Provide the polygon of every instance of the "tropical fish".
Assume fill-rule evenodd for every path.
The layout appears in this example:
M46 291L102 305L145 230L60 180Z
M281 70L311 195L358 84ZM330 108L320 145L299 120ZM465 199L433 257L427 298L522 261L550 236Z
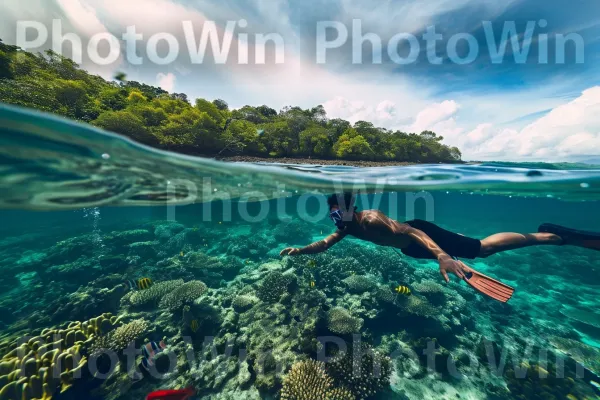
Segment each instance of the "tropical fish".
M198 331L199 327L199 325L198 320L194 319L195 320L192 320L190 324L190 329L191 327L192 332L196 333Z
M412 294L410 289L409 288L405 286L400 285L394 289L396 293L407 296L409 296Z
M149 278L142 278L138 280L128 280L127 283L131 291L132 290L136 290L136 289L140 290L144 290L149 288L153 283L151 279Z
M180 257L184 257L184 253L182 250L180 253Z
M317 264L316 261L311 259L307 263L308 266L312 268L316 267Z
M248 260L247 258L245 261L245 264L249 264L250 262L249 258Z
M311 281L310 285L311 287L315 287L316 284L315 281Z
M195 390L192 388L186 388L188 389L172 390L161 390L153 392L147 395L146 400L187 400L191 398L191 397L195 395Z
M142 346L142 365L148 370L150 366L154 366L153 361L156 355L160 353L166 348L166 344L163 340L159 342L150 342Z

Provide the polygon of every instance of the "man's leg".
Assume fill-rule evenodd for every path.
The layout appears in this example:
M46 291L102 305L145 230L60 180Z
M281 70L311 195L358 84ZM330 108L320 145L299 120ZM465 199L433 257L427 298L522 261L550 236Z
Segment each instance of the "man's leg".
M531 246L542 245L561 245L566 244L560 236L550 233L532 233L528 234L510 233L499 233L486 238L481 241L481 248L479 257L487 257L502 251L512 250Z

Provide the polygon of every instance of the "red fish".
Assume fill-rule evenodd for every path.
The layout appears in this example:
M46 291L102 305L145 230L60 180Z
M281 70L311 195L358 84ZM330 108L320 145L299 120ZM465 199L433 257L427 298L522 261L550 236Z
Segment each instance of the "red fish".
M161 390L150 393L146 398L146 400L188 400L195 395L195 390L192 388L186 388L188 389L174 390Z

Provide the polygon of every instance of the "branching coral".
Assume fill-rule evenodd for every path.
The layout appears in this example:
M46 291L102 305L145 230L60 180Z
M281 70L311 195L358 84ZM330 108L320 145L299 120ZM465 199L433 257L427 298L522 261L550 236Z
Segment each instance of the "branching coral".
M354 396L347 389L334 387L332 378L328 376L325 370L324 363L312 360L296 362L283 380L283 385L280 395L281 400L353 400Z
M270 273L263 279L257 292L259 297L262 301L274 303L278 301L282 295L288 291L288 287L292 282L294 278L290 275L285 275L277 271L275 271Z
M347 285L349 291L353 293L362 293L370 291L376 288L377 284L372 279L367 276L359 275L352 275L342 281Z
M327 373L333 378L336 384L346 388L358 399L369 399L385 389L389 384L392 368L391 359L374 350L368 344L360 343L352 346L352 349L347 352L343 352L334 357L326 366Z
M126 348L132 342L140 338L140 336L149 328L149 323L142 318L121 326L105 335L96 337L93 342L89 353L93 355L106 351L110 351L119 352Z
M234 298L232 302L232 306L235 310L239 312L243 312L248 310L254 306L258 301L256 297L249 295L239 295Z
M444 287L438 283L430 280L425 280L420 283L416 283L412 285L413 290L419 293L424 295L433 303L439 305L445 302L445 294Z
M192 302L204 294L208 288L202 281L195 280L185 283L163 297L159 304L159 308L167 308L171 310L177 310L187 303Z
M335 333L342 334L356 333L360 330L363 321L361 319L353 317L348 310L340 307L337 307L330 310L327 315L327 322L329 330Z
M162 298L184 284L184 280L180 279L179 280L165 281L156 283L148 289L134 292L129 296L129 301L132 305L137 307L154 304L158 303Z
M397 298L396 303L401 309L407 313L416 315L424 317L434 317L440 314L439 309L435 307L427 301L427 299L416 295L412 295L412 296L400 298Z
M380 286L376 291L375 294L375 298L379 301L385 303L394 303L396 298L396 294L389 288L384 286Z

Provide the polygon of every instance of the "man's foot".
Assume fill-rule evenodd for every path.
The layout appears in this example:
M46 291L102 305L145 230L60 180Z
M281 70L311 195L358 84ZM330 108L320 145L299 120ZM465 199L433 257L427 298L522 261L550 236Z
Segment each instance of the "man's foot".
M548 223L544 223L538 228L538 232L555 234L560 237L563 241L562 245L572 245L592 249L600 250L600 232L595 232L579 230L569 228L558 225Z

